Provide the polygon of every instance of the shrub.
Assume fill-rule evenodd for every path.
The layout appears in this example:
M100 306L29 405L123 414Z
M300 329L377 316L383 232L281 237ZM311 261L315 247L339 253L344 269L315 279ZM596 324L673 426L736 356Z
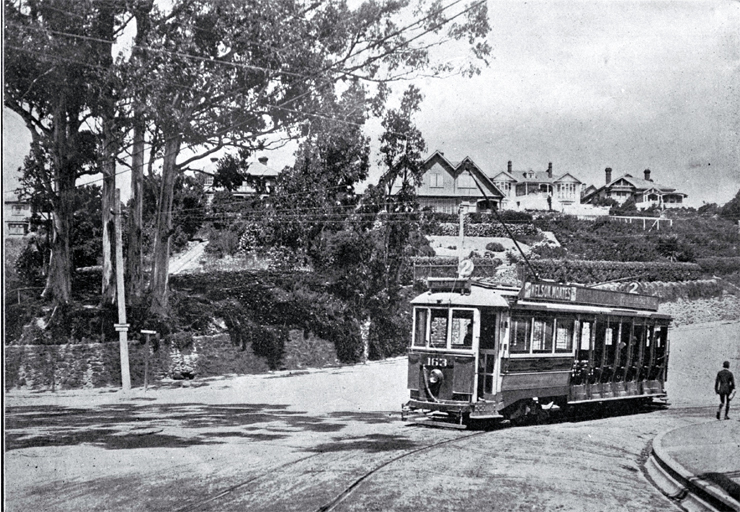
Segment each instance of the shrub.
M490 242L486 244L485 248L487 251L496 252L502 252L506 250L504 246L501 244L497 242Z

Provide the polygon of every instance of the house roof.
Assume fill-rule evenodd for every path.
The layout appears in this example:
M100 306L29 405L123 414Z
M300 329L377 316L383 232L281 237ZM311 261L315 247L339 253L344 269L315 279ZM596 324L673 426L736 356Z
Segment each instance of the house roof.
M510 179L519 183L557 183L567 176L568 176L579 183L583 183L578 178L567 172L563 174L550 176L548 175L548 171L535 171L529 170L525 171L521 170L512 170L511 172L505 171L494 174L493 179L497 178L502 175L509 177Z
M280 171L273 168L258 160L248 162L249 166L245 173L246 176L261 177L277 177L280 173ZM203 165L203 171L210 174L215 174L217 167L217 161L212 160Z
M625 174L611 181L606 187L610 187L622 179L632 184L638 191L642 191L653 188L657 189L662 193L672 192L676 190L674 187L658 184L656 182L634 177L630 174Z
M424 161L423 166L425 171L431 168L435 163L439 163L455 178L459 177L463 172L468 171L473 175L479 185L487 191L485 195L489 195L491 199L502 199L504 195L493 183L473 160L469 156L465 156L460 162L453 162L446 158L441 151L437 150Z
M657 183L651 180L647 180L633 177L632 175L627 173L620 176L606 184L600 187L587 188L583 196L582 200L587 201L603 190L611 188L616 184L622 180L626 181L633 186L636 192L643 193L649 190L654 190L664 195L668 194L679 195L687 198L687 194L681 192L677 192L675 188Z

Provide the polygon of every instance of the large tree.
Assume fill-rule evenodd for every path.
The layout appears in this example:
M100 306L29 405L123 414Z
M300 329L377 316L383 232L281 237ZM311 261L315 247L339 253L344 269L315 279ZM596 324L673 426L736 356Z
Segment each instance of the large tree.
M386 84L424 72L435 74L453 70L447 63L436 65L430 57L430 48L447 40L460 41L471 46L476 57L484 58L489 50L485 40L488 30L485 1L464 7L453 1L449 5L411 6L409 1L368 1L352 10L345 1L319 3L306 0L252 0L248 2L183 0L174 2L170 11L155 11L145 46L147 77L147 113L156 126L163 145L162 184L159 197L152 281L152 314L166 314L169 241L172 231L172 192L176 174L195 161L230 145L258 149L266 145L266 136L297 137L304 122L329 112L339 90L351 83L359 83L369 96L368 107L382 102L389 92Z
M22 118L32 137L32 148L24 169L24 182L38 187L25 189L25 194L45 197L50 206L53 222L51 257L44 295L62 304L71 300L71 259L70 238L73 219L73 204L77 178L100 171L98 141L91 122L91 109L99 97L100 87L107 69L101 59L100 43L93 36L100 28L100 13L93 3L68 0L56 0L17 2L5 1L5 85L4 104Z

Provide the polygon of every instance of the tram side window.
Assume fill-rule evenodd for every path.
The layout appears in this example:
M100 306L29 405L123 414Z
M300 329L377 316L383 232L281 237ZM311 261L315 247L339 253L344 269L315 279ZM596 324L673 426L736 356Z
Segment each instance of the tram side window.
M552 352L553 342L553 319L549 319L535 318L533 326L532 347L533 353L548 353Z
M555 353L571 353L573 348L574 324L574 320L565 318L556 318Z
M595 330L594 357L594 366L599 369L602 365L606 340L606 327L605 323L597 320Z
M663 366L665 363L665 357L667 340L667 328L664 326L660 326L655 328L655 343L654 354L655 352L654 364L657 366Z
M453 310L452 319L451 342L453 348L463 348L472 347L473 337L473 311L469 310Z
M588 352L590 349L590 341L592 325L592 322L588 321L582 321L580 324L580 335L579 350L581 351Z
M426 340L427 320L428 310L425 308L415 308L415 326L413 342L413 346L426 346Z
M630 343L632 335L632 321L623 321L621 327L621 337L619 345L618 362L618 367L626 367L628 360Z
M605 347L605 366L612 366L615 357L616 349L618 342L617 338L619 330L619 324L612 324L606 328L605 333L604 345Z
M494 349L496 345L497 315L491 311L483 310L481 314L480 337L480 349Z
M530 342L531 318L521 317L514 317L511 321L511 332L510 353L529 353L530 349Z
M447 348L447 337L448 315L448 310L444 309L431 309L430 327L429 346L433 348Z

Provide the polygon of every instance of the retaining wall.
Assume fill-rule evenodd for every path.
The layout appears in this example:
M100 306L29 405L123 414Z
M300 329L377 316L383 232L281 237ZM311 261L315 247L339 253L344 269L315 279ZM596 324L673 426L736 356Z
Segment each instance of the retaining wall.
M32 389L68 389L90 387L121 386L119 345L118 341L102 343L53 345L10 345L5 347L5 389L21 388ZM254 354L250 345L243 350L233 345L227 333L211 336L195 336L191 350L180 350L162 342L157 350L150 346L149 383L166 378L182 378L182 373L191 373L198 377L232 374L246 374L267 373L269 369L265 359ZM283 369L296 369L327 366L339 364L333 344L312 335L305 336L301 330L292 330L286 343L283 364ZM145 345L139 341L129 341L129 362L132 386L144 386Z

